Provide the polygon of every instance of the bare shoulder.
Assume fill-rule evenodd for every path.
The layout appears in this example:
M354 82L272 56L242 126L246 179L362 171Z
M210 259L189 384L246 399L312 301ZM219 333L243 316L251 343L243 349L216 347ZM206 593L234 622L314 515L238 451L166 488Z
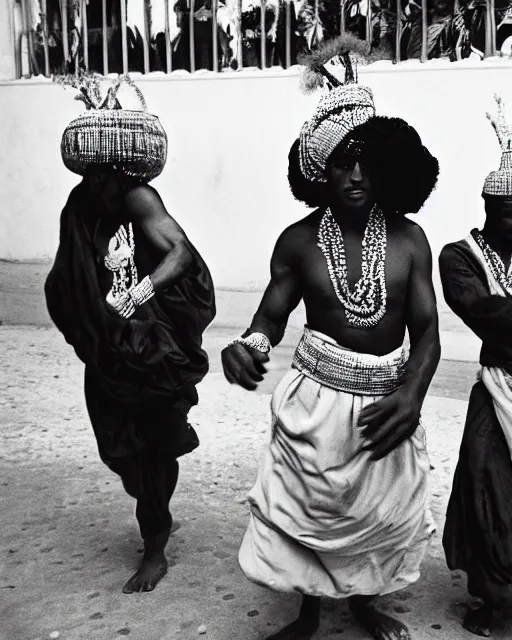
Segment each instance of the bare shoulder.
M318 228L321 217L321 212L317 210L289 226L284 230L280 237L283 241L293 243L302 241L307 242L310 238L318 233Z
M129 190L125 197L125 203L130 214L140 218L154 217L156 216L169 215L158 192L152 187L145 184L134 186Z
M276 244L275 254L290 257L295 256L299 256L303 253L305 248L311 244L311 242L316 242L316 237L321 214L315 210L315 212L296 222L286 228L279 237Z
M404 217L403 222L404 230L411 242L418 245L429 246L428 240L426 235L423 229L419 224L408 218Z
M318 231L318 225L321 219L317 211L293 223L282 232L277 242L276 248L281 247L289 249L304 249L304 245L309 243L312 239L316 238Z
M429 242L424 230L420 225L406 217L402 217L401 219L394 222L394 226L402 241L411 252L413 257L422 258L426 257L431 258L431 250Z

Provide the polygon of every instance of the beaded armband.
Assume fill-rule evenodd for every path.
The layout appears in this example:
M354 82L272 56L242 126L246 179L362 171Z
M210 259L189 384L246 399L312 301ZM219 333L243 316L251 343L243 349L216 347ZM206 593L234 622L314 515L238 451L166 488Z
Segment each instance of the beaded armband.
M227 346L231 346L235 344L241 344L247 347L247 348L262 352L263 353L268 354L272 348L269 339L262 333L255 332L251 334L245 338L240 337L230 342Z
M141 306L151 298L154 296L155 292L151 281L149 276L146 276L141 282L130 290L129 293L130 298L135 306Z

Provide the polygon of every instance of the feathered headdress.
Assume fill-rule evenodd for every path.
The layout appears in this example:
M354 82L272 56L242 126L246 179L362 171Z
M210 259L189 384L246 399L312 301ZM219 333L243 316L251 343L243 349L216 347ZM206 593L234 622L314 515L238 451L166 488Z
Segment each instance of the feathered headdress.
M320 88L326 89L322 95L314 115L302 128L299 140L300 167L305 178L313 182L326 182L325 171L328 158L349 132L355 127L365 122L375 115L375 106L371 89L358 84L357 64L367 64L380 58L378 54L370 52L370 46L351 34L345 33L321 44L313 51L299 59L304 68L301 83L304 92L309 93Z
M75 99L84 103L87 111L76 118L65 128L61 144L61 153L65 166L73 172L83 176L90 164L116 164L123 172L144 182L148 182L158 176L163 170L167 156L167 136L158 118L148 112L145 100L140 90L133 82L129 76L122 76L112 81L107 81L109 86L106 92L101 87L106 82L102 76L81 72L77 74L53 78L57 83L79 89ZM119 89L124 82L135 90L140 101L142 110L123 110L117 96Z
M507 120L505 113L506 109L504 102L496 93L494 97L497 104L497 110L495 116L487 112L487 117L490 121L496 133L502 153L499 171L492 171L487 177L484 184L483 192L485 195L498 196L512 196L512 128Z
M331 89L344 84L356 83L358 79L357 74L357 67L378 60L380 56L373 52L368 44L350 33L344 33L337 37L321 43L314 51L300 56L299 63L305 67L302 74L302 88L307 93L314 91L327 85ZM340 79L328 69L333 67L337 69L344 69L344 80Z

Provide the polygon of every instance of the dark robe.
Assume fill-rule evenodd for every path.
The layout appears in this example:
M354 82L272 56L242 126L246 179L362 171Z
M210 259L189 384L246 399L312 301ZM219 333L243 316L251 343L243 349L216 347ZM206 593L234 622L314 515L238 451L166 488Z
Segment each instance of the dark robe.
M506 440L495 413L492 398L483 383L479 380L474 386L471 393L460 451L447 511L443 542L448 567L452 570L464 570L468 576L468 591L472 596L482 598L497 609L512 603L512 463ZM480 357L480 365L502 368L512 373L512 297L491 295L483 268L465 240L445 246L439 260L442 285L447 304L483 342Z
M83 183L73 190L61 215L60 238L56 259L45 283L46 301L51 318L85 366L85 391L87 407L103 462L122 477L127 492L139 499L137 513L143 536L158 533L169 520L167 505L177 480L177 458L195 449L199 443L196 433L187 420L188 412L198 401L196 386L208 372L208 357L202 346L202 334L216 315L213 283L207 267L198 252L190 245L193 252L193 266L179 282L157 293L128 319L120 318L105 300L114 280L103 261L110 239L117 230L117 225L109 225ZM157 254L137 225L133 223L136 263L139 281L154 270L164 256Z

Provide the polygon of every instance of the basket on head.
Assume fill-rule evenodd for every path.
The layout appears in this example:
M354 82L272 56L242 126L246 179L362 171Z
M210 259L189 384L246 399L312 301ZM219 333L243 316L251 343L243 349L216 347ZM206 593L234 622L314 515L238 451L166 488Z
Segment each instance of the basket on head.
M115 81L109 90L106 97L102 102L97 83L93 93L80 86L82 95L78 98L85 102L88 110L73 120L66 128L63 134L61 144L61 153L64 164L70 171L82 176L90 164L110 164L118 166L125 174L144 182L149 182L161 173L166 163L168 142L166 134L158 118L147 112L147 106L142 94L129 77L123 76ZM124 81L136 90L142 106L142 111L120 109L116 96L119 88Z
M483 190L483 195L496 196L512 196L512 128L507 119L505 112L505 105L503 101L499 96L495 95L494 97L497 104L497 111L495 115L487 113L487 116L491 123L498 138L502 152L500 165L499 169L490 173L485 180Z

